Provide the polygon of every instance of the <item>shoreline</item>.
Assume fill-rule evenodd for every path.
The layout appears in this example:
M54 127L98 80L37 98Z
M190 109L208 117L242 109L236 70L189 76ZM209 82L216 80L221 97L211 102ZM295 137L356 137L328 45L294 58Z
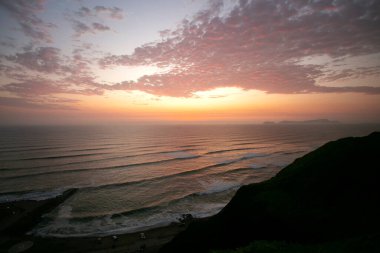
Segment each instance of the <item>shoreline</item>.
M58 197L39 201L33 200L23 200L11 202L0 203L0 252L52 252L52 248L56 252L111 252L115 253L120 252L143 252L156 253L165 244L172 240L176 235L187 228L192 219L188 220L183 223L177 222L136 232L124 233L116 233L113 235L98 236L58 237L43 237L25 234L41 221L42 215L51 211L58 206L75 193L76 189L72 189L65 192ZM31 247L23 251L17 251L23 247Z
M99 252L97 253L110 252L114 253L121 252L128 253L141 252L156 253L164 245L169 242L179 233L183 231L187 228L188 224L182 226L176 223L174 223L167 226L155 228L139 232L122 234L116 236L92 237L68 237L64 238L52 237L42 237L27 235L10 238L5 244L1 243L0 252L9 252L13 247L21 242L33 241L33 245L27 252L52 252L52 248L54 252ZM145 239L141 237L141 233L144 233Z

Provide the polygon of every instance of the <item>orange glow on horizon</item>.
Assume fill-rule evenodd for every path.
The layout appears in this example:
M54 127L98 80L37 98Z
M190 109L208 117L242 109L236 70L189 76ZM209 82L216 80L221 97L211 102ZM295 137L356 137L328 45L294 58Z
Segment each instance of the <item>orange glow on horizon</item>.
M376 113L376 108L380 108L380 103L376 96L347 93L337 96L333 93L327 94L267 94L263 92L251 90L247 91L237 88L230 87L217 89L203 92L199 92L192 97L186 98L162 97L153 95L138 91L116 91L108 92L103 96L77 96L81 100L73 114L85 114L95 118L107 118L111 120L154 121L238 121L257 121L294 119L326 118L340 120L350 120L350 117L341 118L341 114L351 114L352 119L366 110L369 116ZM358 97L362 101L360 106L356 106L354 102Z

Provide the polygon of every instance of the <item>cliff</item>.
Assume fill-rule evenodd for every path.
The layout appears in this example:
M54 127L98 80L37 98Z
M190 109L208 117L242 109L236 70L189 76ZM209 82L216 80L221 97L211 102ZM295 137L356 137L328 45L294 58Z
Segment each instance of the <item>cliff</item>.
M296 252L317 252L315 246L337 244L337 253L342 242L353 241L357 252L379 252L380 224L380 167L379 163L380 155L380 133L377 132L365 137L356 138L350 137L331 142L296 160L271 179L267 181L241 187L227 206L218 214L208 219L195 222L162 248L160 252L207 252L218 249L233 249L246 246L250 244L252 249L247 248L241 252L260 252L251 244L257 242L267 242L271 245L292 245L301 245L305 250ZM279 252L279 250L269 251L264 252Z

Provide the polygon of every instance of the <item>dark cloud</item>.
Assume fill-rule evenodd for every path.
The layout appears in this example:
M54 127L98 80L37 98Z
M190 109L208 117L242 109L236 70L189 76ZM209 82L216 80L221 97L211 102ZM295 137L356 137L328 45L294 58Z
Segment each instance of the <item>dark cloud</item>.
M85 34L94 34L97 32L102 32L112 30L108 26L97 22L93 22L91 25L91 26L84 23L80 21L76 20L72 20L73 26L73 28L75 32L75 37L79 37Z
M141 90L160 95L181 96L191 96L192 92L220 87L234 86L246 89L256 89L271 93L351 92L379 93L380 87L321 87L316 84L316 79L335 80L347 77L364 77L370 75L378 75L380 66L368 70L358 69L351 69L343 73L335 73L328 71L321 64L307 65L298 63L301 59L312 56L327 55L333 59L380 53L380 1L360 0L339 1L327 0L323 1L273 0L253 0L251 1L241 1L226 15L221 15L220 11L223 7L221 1L213 1L209 9L200 12L192 19L183 21L181 27L173 31L164 31L162 41L138 47L131 55L115 55L106 57L99 62L102 67L113 65L146 65L151 64L162 67L172 67L169 73L142 77L136 82L123 82L115 85L112 89Z
M15 48L16 47L15 42L16 42L14 38L8 36L4 36L0 42L0 46L5 47L11 48Z
M94 30L101 31L106 31L111 29L107 26L100 23L94 22L93 24L92 22L92 27Z
M91 9L87 7L82 7L75 13L77 17L94 17L99 15L103 15L110 18L114 19L118 19L120 20L124 18L123 11L123 10L117 7L111 7L99 6L95 6L95 7Z
M78 37L79 37L87 33L93 33L93 29L89 26L84 23L77 20L73 20L72 22L73 24L73 28L75 32L75 36Z
M111 30L111 28L102 22L101 16L106 16L115 19L123 19L123 13L122 9L115 7L95 6L97 7L90 8L82 6L79 10L74 13L74 16L68 15L65 17L73 24L73 28L75 32L74 36L79 37L85 34L96 34L96 32L102 32Z
M87 17L92 15L92 13L91 9L90 9L86 7L82 7L75 13L80 17Z
M44 10L44 0L27 1L25 0L2 0L0 3L0 7L8 11L13 18L17 21L21 29L26 36L30 37L36 41L52 42L52 38L49 31L52 27L56 27L53 24L44 22L43 20L37 17L36 13L40 12Z
M119 19L119 20L123 19L123 10L117 7L109 7L101 6L98 6L94 7L95 12L101 14L105 14L109 17L115 19Z

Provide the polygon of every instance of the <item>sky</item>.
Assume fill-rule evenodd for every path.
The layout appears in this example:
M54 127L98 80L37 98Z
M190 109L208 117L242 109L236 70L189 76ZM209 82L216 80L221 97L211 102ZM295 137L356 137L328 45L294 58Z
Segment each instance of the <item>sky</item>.
M265 121L327 119L350 123L373 122L380 123L380 1L372 0L200 0L105 0L0 0L0 125L56 124L81 124L149 122L237 122L259 123Z

